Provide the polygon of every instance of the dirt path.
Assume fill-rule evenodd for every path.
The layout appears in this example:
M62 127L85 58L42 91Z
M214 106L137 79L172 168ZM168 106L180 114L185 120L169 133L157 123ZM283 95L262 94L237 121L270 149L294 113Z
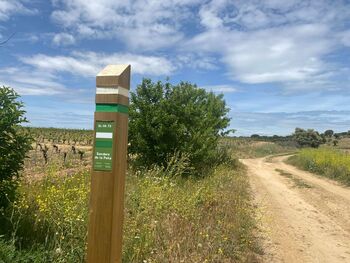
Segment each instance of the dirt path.
M350 188L343 187L334 182L297 169L282 162L287 157L248 159L240 160L248 167L252 188L255 195L256 204L260 212L263 245L265 251L264 262L323 262L327 263L340 262L350 262Z

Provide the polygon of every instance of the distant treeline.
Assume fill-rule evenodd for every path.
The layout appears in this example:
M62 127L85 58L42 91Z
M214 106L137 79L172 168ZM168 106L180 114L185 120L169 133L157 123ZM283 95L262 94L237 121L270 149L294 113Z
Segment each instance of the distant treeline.
M350 131L344 132L340 132L336 133L332 130L329 129L322 133L312 129L306 129L296 128L294 133L292 135L282 136L277 135L269 136L254 134L248 137L247 136L233 137L227 137L227 139L232 139L257 141L272 142L282 145L287 145L292 146L293 144L302 147L310 147L317 148L323 144L333 145L334 147L338 145L340 139L346 138L350 138Z
M262 135L254 134L250 136L233 136L233 138L246 139L252 139L258 141L267 141L276 142L285 141L289 141L293 140L293 136L292 135L284 136L272 135L274 136L268 136Z
M233 136L233 138L250 139L252 139L260 141L269 141L273 142L280 141L288 141L293 140L294 136L294 134L285 136L276 135L270 136L255 134L250 135L252 136ZM341 138L350 137L350 130L346 132L340 132L336 133L332 131L334 130L327 130L323 133L318 133L322 136L329 137Z

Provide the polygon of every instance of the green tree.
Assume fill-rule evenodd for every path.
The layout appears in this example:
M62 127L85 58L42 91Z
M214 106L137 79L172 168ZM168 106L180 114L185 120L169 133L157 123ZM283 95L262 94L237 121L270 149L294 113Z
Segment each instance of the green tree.
M305 130L300 128L296 128L294 133L293 136L298 145L302 147L310 147L317 148L322 144L324 143L324 139L323 139L318 132L312 129Z
M12 89L8 87L2 87L0 90L0 210L6 208L9 202L15 198L15 193L19 176L19 173L22 168L27 153L31 147L31 139L28 133L24 128L19 125L23 123L28 121L24 116L25 112L23 109L23 103L18 101L19 95Z
M156 84L149 79L144 79L137 88L135 93L131 93L130 117L129 126L129 140L131 144L129 148L129 152L134 155L137 161L142 165L149 166L153 164L166 165L168 158L176 153L181 155L185 154L189 159L191 166L198 171L214 162L218 155L218 138L228 133L230 131L222 132L228 127L230 119L226 116L229 110L226 105L222 95L216 95L187 82L182 82L176 85L159 81Z
M332 137L334 133L334 131L332 130L326 130L324 133L325 136L328 137Z

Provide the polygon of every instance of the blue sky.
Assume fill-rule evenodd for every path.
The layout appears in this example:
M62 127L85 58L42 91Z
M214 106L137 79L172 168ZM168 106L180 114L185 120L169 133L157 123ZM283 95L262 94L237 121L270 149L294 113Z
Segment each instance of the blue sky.
M0 42L15 34L6 45L0 47L0 85L9 85L22 95L31 125L49 127L92 128L93 120L95 85L95 76L106 64L122 64L127 63L132 65L132 90L145 76L157 80L165 80L168 76L173 83L185 80L217 93L223 93L226 101L230 108L231 128L237 129L237 135L249 135L254 133L272 135L284 135L292 133L295 127L312 128L322 131L330 128L336 131L350 131L350 1L295 0L237 1L218 0L214 1L184 0L161 1L157 0L101 0L97 1L75 0L0 0Z

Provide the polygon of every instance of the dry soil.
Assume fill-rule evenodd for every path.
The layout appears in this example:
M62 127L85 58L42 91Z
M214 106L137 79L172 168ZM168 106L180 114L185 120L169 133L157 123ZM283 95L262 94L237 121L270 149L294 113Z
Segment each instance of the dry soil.
M264 252L263 262L323 262L327 263L350 262L350 188L342 186L333 181L324 178L298 169L283 162L286 156L272 158L243 159L242 162L247 166L258 212L261 232L260 236L262 240Z

